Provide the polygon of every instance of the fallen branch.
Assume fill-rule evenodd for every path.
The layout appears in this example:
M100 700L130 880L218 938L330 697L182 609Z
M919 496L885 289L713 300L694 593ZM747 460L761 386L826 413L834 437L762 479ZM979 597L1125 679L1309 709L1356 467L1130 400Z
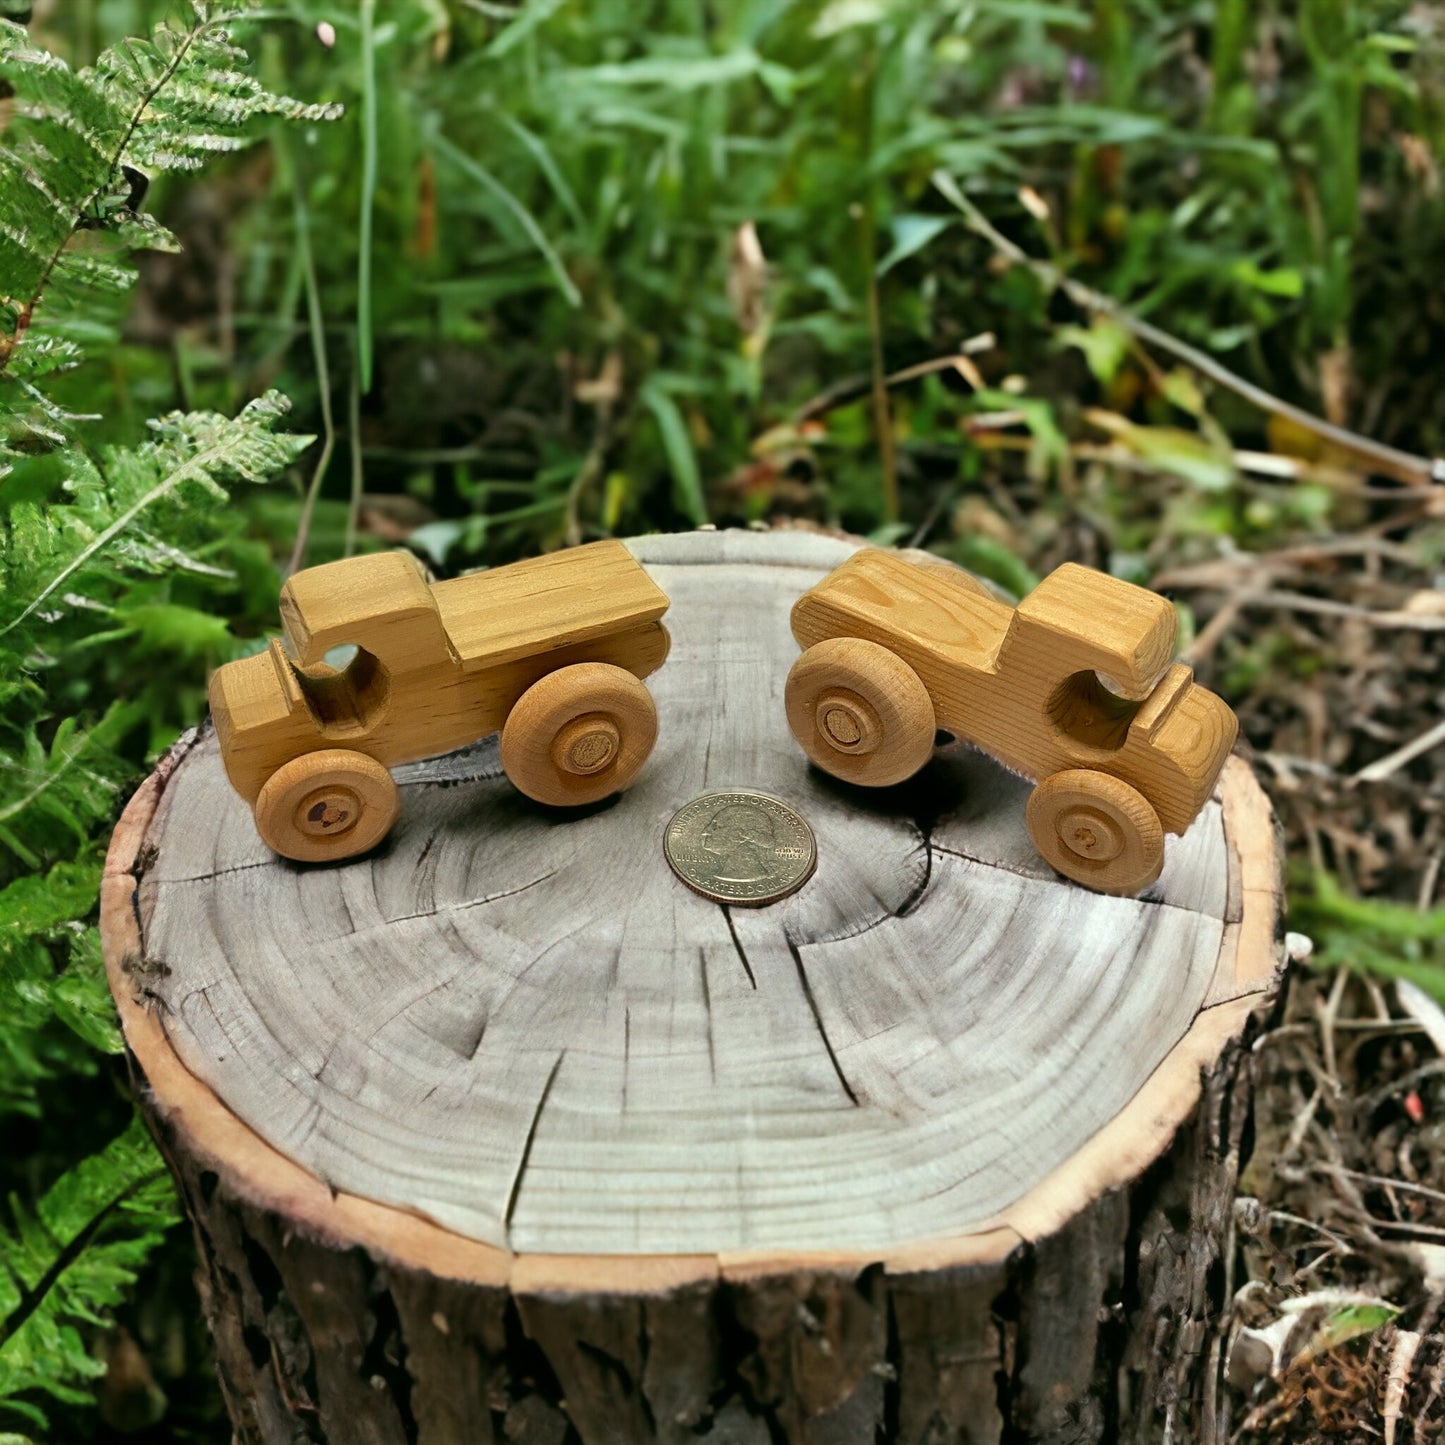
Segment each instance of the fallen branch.
M1421 1336L1418 1332L1400 1331L1397 1336L1388 1371L1382 1414L1385 1430L1385 1445L1394 1445L1398 1422L1400 1418L1412 1363L1421 1342Z
M1445 721L1441 721L1423 733L1386 756L1364 767L1355 774L1356 779L1363 781L1379 781L1388 777L1397 770L1445 741Z

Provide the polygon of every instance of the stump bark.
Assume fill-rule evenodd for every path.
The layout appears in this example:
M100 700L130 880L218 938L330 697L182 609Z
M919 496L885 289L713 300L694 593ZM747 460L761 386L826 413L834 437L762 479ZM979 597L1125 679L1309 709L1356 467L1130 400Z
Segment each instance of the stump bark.
M133 799L113 839L101 904L107 961L148 1117L178 1180L197 1237L201 1292L238 1441L460 1445L464 1442L906 1442L1211 1438L1233 1183L1249 1095L1236 1041L1280 963L1278 848L1267 802L1239 759L1141 899L1105 898L1059 880L1033 852L1022 821L1028 785L974 752L945 746L911 783L865 792L810 770L788 734L782 706L790 602L847 554L852 544L809 534L702 533L630 543L671 599L672 656L650 681L662 719L658 748L631 792L577 815L527 803L504 780L494 742L400 770L402 819L376 854L343 865L293 865L270 854L226 780L208 731L183 739ZM671 812L702 790L728 786L768 791L802 811L818 835L818 871L794 897L759 911L709 903L670 875L660 845Z

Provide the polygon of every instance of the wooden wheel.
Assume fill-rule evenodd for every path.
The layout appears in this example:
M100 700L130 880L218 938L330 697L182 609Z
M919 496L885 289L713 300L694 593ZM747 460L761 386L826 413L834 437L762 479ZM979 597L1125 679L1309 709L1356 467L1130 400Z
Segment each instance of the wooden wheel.
M501 733L501 759L507 775L519 790L539 803L572 807L597 801L631 785L650 753L657 735L657 710L647 687L629 671L609 664L585 663L564 667L540 679L521 696L509 715Z
M792 666L785 688L785 704L790 729L810 759L826 771L847 781L868 786L888 786L910 777L930 759L936 734L932 700L920 678L902 659L881 644L855 638L833 638L810 646Z
M329 749L302 755L282 765L264 784L254 807L256 827L263 840L277 853L297 861L310 862L345 859L370 850L386 836L400 811L399 792L387 769L371 757L351 750Z
M1043 858L1061 874L1100 892L1125 895L1136 894L1158 878L1163 864L1163 830L1153 807L1135 788L1114 776L1091 770L1064 770L1041 781L1026 804L1026 819L1031 838Z

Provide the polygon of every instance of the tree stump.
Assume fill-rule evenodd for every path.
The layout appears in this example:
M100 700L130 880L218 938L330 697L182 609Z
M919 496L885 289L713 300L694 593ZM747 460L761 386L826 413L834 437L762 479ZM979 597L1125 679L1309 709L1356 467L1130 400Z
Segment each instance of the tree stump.
M971 750L944 748L910 784L865 792L810 769L788 733L782 704L792 600L850 552L850 543L813 535L704 532L629 543L671 599L672 656L650 681L662 719L658 747L631 792L579 814L550 811L520 797L501 774L495 742L400 770L402 817L377 853L344 865L296 865L272 856L226 781L209 731L183 739L133 799L113 838L101 909L107 959L147 1113L178 1180L199 1243L199 1284L238 1441L472 1445L476 1442L914 1442L1155 1438L1189 1439L1211 1419L1234 1168L1248 1097L1231 1048L1280 963L1277 845L1267 803L1239 759L1142 899L1107 898L1062 881L1037 858L1023 827L1028 785ZM817 873L796 895L763 910L717 905L684 888L663 862L662 831L674 811L703 789L765 790L801 810L817 834Z

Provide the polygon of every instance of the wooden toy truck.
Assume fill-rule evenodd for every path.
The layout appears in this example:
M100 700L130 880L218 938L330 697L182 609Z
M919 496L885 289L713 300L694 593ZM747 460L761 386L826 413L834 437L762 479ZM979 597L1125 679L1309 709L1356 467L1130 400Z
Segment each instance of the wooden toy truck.
M1236 737L1237 720L1222 699L1194 683L1190 667L1173 662L1177 618L1167 599L1073 563L1059 567L1013 609L960 569L871 549L856 554L803 596L792 610L792 633L805 650L789 674L785 695L789 726L809 757L823 769L850 782L881 787L910 777L931 757L938 728L977 746L1038 784L1027 803L1027 826L1039 853L1062 875L1105 893L1135 894L1159 877L1165 833L1183 834L1208 798Z
M281 589L280 610L287 644L275 639L264 653L222 666L211 678L210 703L229 780L253 808L259 834L279 854L301 861L341 859L367 851L387 835L400 807L391 765L453 750L501 729L501 761L508 776L523 793L544 804L573 805L596 801L630 785L652 749L657 726L655 705L643 682L666 658L670 639L660 621L669 602L623 545L608 540L430 586L409 554L389 553L354 558L297 572ZM356 652L342 669L326 664L326 653L350 644Z

